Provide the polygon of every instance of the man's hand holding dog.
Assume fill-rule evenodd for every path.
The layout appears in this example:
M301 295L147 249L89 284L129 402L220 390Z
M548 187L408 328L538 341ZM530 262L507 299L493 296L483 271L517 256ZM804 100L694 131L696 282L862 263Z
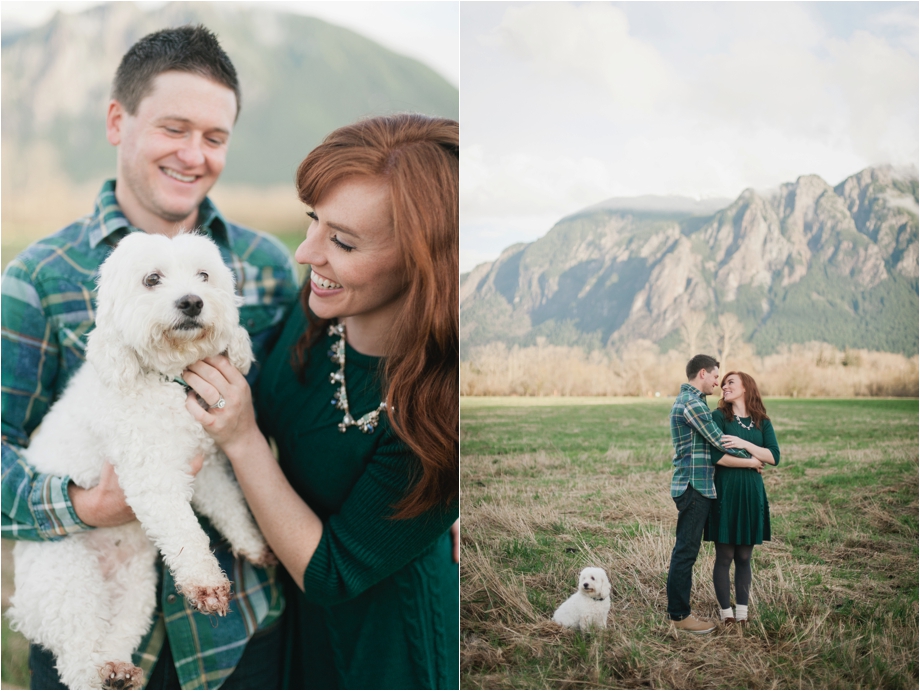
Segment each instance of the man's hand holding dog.
M87 490L71 482L68 487L71 502L78 517L83 523L93 527L115 527L136 520L134 512L127 503L123 492L118 482L118 478L113 466L107 461L103 464L99 484ZM202 469L204 454L199 454L190 461L190 473L194 476Z

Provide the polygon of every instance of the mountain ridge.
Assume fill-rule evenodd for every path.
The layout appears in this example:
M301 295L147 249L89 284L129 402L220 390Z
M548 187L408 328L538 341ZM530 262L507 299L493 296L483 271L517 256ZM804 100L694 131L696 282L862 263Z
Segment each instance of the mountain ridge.
M414 59L396 53L352 31L313 17L278 12L264 6L252 8L226 3L173 2L147 12L128 2L102 4L74 14L57 13L45 25L4 37L2 48L2 147L5 193L54 175L76 184L103 178L114 170L114 152L105 139L104 116L112 79L122 55L138 38L164 27L202 23L216 33L238 71L243 105L222 179L225 183L263 186L291 183L298 162L333 129L369 115L411 111L458 119L458 90L432 69Z
M506 249L498 260L474 268L461 284L461 328L464 350L493 341L528 344L541 336L558 345L617 346L638 340L651 341L666 349L686 339L687 319L717 325L721 314L735 314L742 337L762 353L774 352L782 344L822 340L840 347L859 347L911 354L917 351L917 276L918 272L917 173L880 165L854 174L833 187L816 175L806 175L768 191L746 190L725 207L706 217L631 211L594 205L561 220L540 240Z

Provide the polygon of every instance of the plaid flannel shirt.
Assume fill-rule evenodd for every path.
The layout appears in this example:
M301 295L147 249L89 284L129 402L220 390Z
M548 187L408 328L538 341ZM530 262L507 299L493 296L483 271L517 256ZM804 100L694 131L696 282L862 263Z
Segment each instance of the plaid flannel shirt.
M39 473L25 462L20 452L84 359L87 333L94 327L96 279L98 268L124 234L143 231L131 226L116 202L114 180L106 181L96 200L94 213L31 246L8 265L2 279L2 519L3 538L53 541L90 528L77 517L66 490L71 478ZM275 580L275 568L260 569L233 557L226 542L201 519L212 538L212 547L235 592L230 614L215 623L189 608L166 568L162 568L157 607L150 630L135 653L134 660L149 676L167 635L183 689L216 689L237 665L247 641L257 629L266 627L278 619L285 605L281 587ZM251 334L256 361L247 378L252 382L297 294L297 271L288 251L276 239L226 222L207 198L199 206L199 226L218 246L225 262L235 274L237 293L242 296L241 323Z
M670 425L672 440L675 450L673 461L674 469L670 492L672 497L681 496L689 484L706 497L715 499L714 471L711 450L714 446L725 453L749 459L751 455L746 451L735 449L726 449L721 443L722 432L713 422L711 412L702 393L690 384L683 383L673 405L670 416Z

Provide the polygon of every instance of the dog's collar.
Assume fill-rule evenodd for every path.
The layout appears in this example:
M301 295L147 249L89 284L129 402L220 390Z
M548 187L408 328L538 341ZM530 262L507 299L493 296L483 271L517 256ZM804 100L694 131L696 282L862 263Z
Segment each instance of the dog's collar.
M597 598L591 597L592 600L597 601L603 601L608 599L610 597L608 596L601 598Z
M192 388L180 377L176 377L171 381L180 385L188 392Z

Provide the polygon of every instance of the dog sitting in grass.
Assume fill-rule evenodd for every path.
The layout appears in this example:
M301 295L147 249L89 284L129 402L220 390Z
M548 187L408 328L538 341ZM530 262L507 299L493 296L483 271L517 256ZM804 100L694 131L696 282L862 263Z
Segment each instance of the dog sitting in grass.
M593 628L607 628L607 617L611 606L610 597L611 586L607 575L603 568L596 567L587 567L579 575L577 591L568 598L556 611L553 616L553 620L565 627L583 631L587 631Z

